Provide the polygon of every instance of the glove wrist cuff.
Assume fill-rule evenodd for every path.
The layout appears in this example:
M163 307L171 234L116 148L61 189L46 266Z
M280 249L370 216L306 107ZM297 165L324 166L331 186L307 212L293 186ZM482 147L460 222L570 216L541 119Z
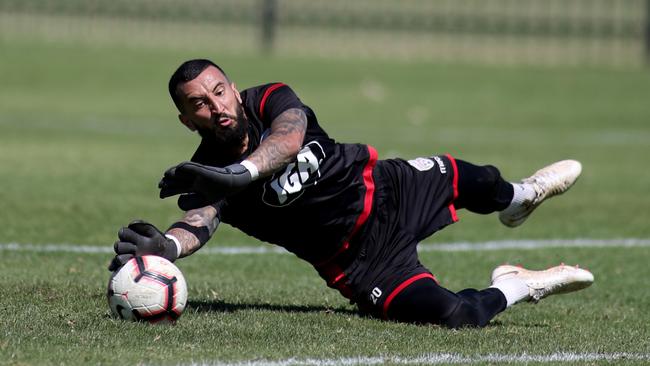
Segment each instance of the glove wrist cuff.
M164 236L173 241L176 247L176 258L180 258L182 250L182 247L179 240L174 236L170 234L164 234L166 235Z
M250 161L248 160L243 160L240 164L244 166L249 172L251 175L251 180L256 180L259 176L259 171L256 165Z

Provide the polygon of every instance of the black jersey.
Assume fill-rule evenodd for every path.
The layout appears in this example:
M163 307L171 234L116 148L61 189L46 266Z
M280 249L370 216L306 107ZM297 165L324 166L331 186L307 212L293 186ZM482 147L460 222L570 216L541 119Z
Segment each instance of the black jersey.
M291 108L301 108L305 113L308 121L303 146L295 161L271 176L258 179L244 190L224 200L220 214L221 220L258 239L281 246L318 267L347 247L350 237L362 226L372 207L373 184L372 170L376 160L376 151L367 145L337 143L321 128L313 111L301 102L288 85L280 83L273 83L246 89L241 94L243 107L249 122L248 132L249 142L248 149L242 159L254 151L270 132L271 123L278 115ZM230 161L221 161L215 152L215 141L205 136L191 161L214 166L224 166L236 162ZM334 278L325 278L330 282ZM331 276L321 273L325 277Z

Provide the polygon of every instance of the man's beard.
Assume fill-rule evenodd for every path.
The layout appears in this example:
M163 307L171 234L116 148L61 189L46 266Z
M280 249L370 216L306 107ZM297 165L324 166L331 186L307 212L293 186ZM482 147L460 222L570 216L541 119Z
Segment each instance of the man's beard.
M248 131L248 121L244 114L243 106L241 104L236 107L236 116L226 115L227 117L235 120L235 125L231 128L222 129L217 126L212 126L209 128L199 129L198 132L202 137L214 141L214 152L219 158L219 160L227 162L233 162L237 160L241 157L244 144Z

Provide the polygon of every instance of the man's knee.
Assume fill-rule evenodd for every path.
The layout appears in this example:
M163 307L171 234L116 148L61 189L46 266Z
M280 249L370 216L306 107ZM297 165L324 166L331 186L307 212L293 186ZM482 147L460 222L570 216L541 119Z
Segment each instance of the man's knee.
M490 165L481 166L484 170L484 174L478 177L480 183L486 186L490 186L494 187L502 181L501 174L499 170L494 166Z
M512 185L503 179L500 172L496 167L491 165L479 166L474 165L461 160L457 160L458 168L458 183L459 197L455 203L457 208L466 208L473 212L484 214L502 210L507 207L512 198L513 190Z
M496 188L503 180L500 171L495 166L491 165L478 166L461 160L457 160L459 180L459 190L464 191L468 194L472 194L473 193L483 195L492 194Z

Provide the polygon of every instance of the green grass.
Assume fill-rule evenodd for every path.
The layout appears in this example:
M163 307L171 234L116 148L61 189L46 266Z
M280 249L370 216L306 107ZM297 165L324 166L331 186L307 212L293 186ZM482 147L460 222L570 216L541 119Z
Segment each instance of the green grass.
M271 81L285 81L315 110L327 132L340 141L371 143L383 157L412 157L448 152L471 162L498 165L506 177L517 179L552 161L570 156L584 162L584 175L572 191L539 210L521 229L511 230L498 225L495 216L476 216L460 211L461 222L433 236L428 242L561 238L650 238L647 157L650 153L650 74L645 70L516 68L392 62L328 61L313 59L238 57L208 53L149 49L80 47L72 45L0 40L0 203L0 243L65 243L111 247L119 228L135 218L146 219L163 228L180 217L173 200L158 200L156 184L165 168L190 157L197 140L179 124L166 91L167 77L183 59L200 56L213 58L225 68L241 88ZM648 249L560 249L451 253L427 252L420 258L451 290L485 286L492 267L505 261L543 267L562 261L582 263L595 273L596 284L582 293L545 300L540 305L520 305L499 316L488 328L457 331L384 322L358 317L351 305L327 287L309 266L288 255L196 255L178 262L189 283L190 305L176 327L153 327L110 319L104 293L109 273L105 270L111 255L0 251L0 364L169 364L264 359L325 358L383 355L413 357L428 353L489 354L548 354L556 352L648 353L650 294L646 289ZM223 225L209 246L258 245L255 240Z

